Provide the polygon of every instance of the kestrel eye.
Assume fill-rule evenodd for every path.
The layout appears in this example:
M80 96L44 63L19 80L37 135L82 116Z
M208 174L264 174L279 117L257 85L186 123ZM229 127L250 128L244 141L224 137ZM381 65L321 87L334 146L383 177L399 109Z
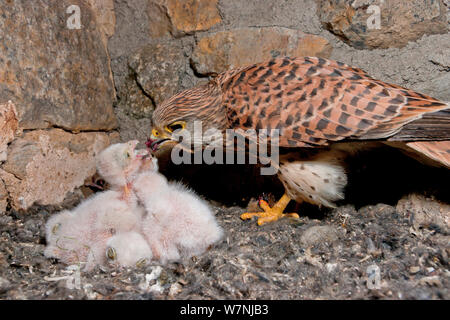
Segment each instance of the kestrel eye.
M109 249L108 247L106 254L107 258L111 260L115 260L116 258L116 253L115 249L110 247Z
M130 158L130 153L128 152L126 152L126 157L129 158Z
M152 130L152 134L154 137L158 137L159 135L159 131L155 129Z

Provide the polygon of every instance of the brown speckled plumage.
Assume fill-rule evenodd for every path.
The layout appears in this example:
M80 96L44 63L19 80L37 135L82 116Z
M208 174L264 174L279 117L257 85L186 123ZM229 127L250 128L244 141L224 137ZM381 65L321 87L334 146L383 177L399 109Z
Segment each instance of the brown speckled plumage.
M224 74L220 80L223 91L223 103L228 112L231 127L278 129L282 130L280 145L287 147L298 147L326 145L331 141L339 141L345 139L378 139L387 138L399 132L405 124L417 119L424 113L430 113L449 108L447 104L419 93L373 79L363 71L335 61L312 57L292 59L288 58L273 60L266 63L253 65L231 76Z
M323 148L327 155L322 158L316 155L308 163L315 160L342 167L344 163L332 159L329 155L330 149L332 153L336 142L346 142L372 140L401 143L433 160L450 167L450 151L446 142L450 140L450 109L448 104L430 97L399 86L390 84L374 79L362 70L339 62L315 57L292 58L284 57L222 73L205 85L184 91L171 98L156 109L153 117L154 125L161 127L176 120L193 118L204 121L207 127L215 127L219 129L280 129L280 146L295 148ZM295 160L300 166L294 170L281 170L281 175L288 171L292 173L291 177L280 176L283 183L297 189L300 196L296 196L291 192L290 197L315 203L329 205L335 200L342 198L340 189L323 201L314 200L314 191L317 187L307 185L309 191L305 197L304 187L298 185L296 176L301 175L301 163ZM322 174L336 174L336 180L341 174L340 170L329 172L323 168ZM334 156L345 152L340 149ZM321 181L329 179L323 176Z

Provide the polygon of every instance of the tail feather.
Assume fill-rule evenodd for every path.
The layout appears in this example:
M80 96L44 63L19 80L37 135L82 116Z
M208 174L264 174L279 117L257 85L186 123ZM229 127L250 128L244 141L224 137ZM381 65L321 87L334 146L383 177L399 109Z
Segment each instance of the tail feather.
M450 168L450 140L448 141L429 141L413 142L407 143L407 146L424 155L440 163L449 168Z

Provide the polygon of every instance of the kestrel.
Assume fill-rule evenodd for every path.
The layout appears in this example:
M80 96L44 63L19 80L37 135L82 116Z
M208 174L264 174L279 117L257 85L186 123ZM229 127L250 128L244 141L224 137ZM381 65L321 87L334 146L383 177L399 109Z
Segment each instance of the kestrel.
M372 147L375 142L402 149L407 154L450 169L450 108L449 104L417 92L372 78L364 71L336 61L315 57L290 58L284 57L231 70L218 75L208 83L181 92L165 101L154 111L152 119L152 135L147 144L155 149L174 145L173 131L186 129L193 135L194 121L202 121L203 132L213 127L223 132L227 129L280 129L279 145L291 152L280 157L278 176L285 188L285 195L272 207L262 201L260 205L264 212L242 214L242 220L258 216L258 225L285 217L298 215L282 213L291 200L333 207L335 201L344 198L343 189L347 182L345 166L345 158L361 148Z

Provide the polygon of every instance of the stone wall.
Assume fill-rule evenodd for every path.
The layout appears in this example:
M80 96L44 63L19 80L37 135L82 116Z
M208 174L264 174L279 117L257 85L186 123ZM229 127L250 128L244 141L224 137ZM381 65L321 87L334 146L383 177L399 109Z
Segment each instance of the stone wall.
M116 98L107 46L107 37L112 30L107 28L109 21L103 26L99 17L105 14L102 6L93 10L89 2L78 0L48 1L2 1L0 5L0 159L0 210L4 211L8 205L15 209L26 209L35 203L44 205L61 203L67 194L83 185L85 180L95 173L94 156L118 137L113 130L118 126L113 107ZM66 9L75 4L80 10L80 29L72 29L67 26L72 13Z
M224 70L284 55L312 55L335 59L364 69L376 78L418 90L450 102L450 44L449 23L450 2L446 0L275 0L40 0L39 5L27 0L7 0L0 3L0 190L0 211L9 206L15 209L25 209L34 204L58 204L69 193L77 189L95 172L93 159L96 153L113 141L133 139L145 140L150 131L150 117L155 107L177 91L191 87ZM66 23L74 14L66 11L72 4L80 7L81 29L70 29Z

